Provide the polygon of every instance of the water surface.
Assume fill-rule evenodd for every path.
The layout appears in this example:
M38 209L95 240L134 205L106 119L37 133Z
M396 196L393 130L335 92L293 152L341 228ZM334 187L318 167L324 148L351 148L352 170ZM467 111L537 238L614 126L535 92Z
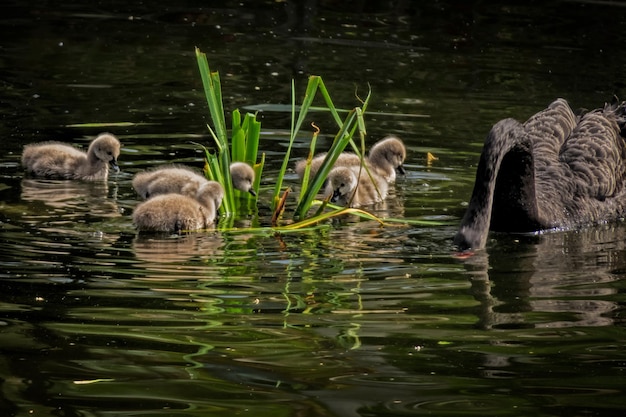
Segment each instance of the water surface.
M481 144L491 125L505 116L523 120L561 96L575 108L600 106L614 94L624 96L624 20L622 3L553 1L536 5L448 1L416 6L409 2L365 2L349 7L339 2L237 2L137 5L116 1L93 5L7 2L0 6L2 100L0 176L0 382L0 410L6 416L406 416L411 415L612 416L625 412L624 292L626 288L626 224L528 236L491 235L487 249L466 260L456 256L451 241L470 194ZM435 226L379 223L349 217L306 232L284 234L247 232L246 225L267 225L272 188L287 145L289 116L280 105L289 104L292 78L301 96L309 74L322 75L338 107L358 106L354 94L372 89L372 104L366 117L369 144L389 133L402 137L408 146L407 175L398 180L385 207L371 208L377 215L438 222ZM183 236L139 236L129 217L139 201L130 184L135 172L167 162L202 167L203 153L193 141L212 146L206 128L208 119L194 56L195 45L208 53L211 66L222 74L225 109L267 109L260 113L267 164L259 200L259 215L240 220L238 231L211 231ZM106 127L122 139L121 171L104 184L32 179L24 175L18 160L23 144L55 138L84 146L102 129L85 123L130 123ZM320 147L328 146L337 128L326 114L311 116L321 128ZM305 129L295 144L294 161L306 155L311 131ZM292 172L285 181L297 191L297 178ZM427 151L439 158L428 164Z

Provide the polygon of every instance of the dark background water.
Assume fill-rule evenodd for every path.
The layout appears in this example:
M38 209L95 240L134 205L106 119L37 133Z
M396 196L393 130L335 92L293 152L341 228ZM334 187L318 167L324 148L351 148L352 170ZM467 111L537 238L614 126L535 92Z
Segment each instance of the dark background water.
M523 120L562 96L575 108L596 108L615 95L624 97L626 3L582 1L514 2L305 1L195 2L8 2L0 5L0 156L0 411L6 416L224 416L385 416L428 415L611 416L623 413L626 354L624 350L625 226L620 224L533 236L491 235L487 250L467 260L455 258L451 241L470 194L481 144L491 125L505 116ZM209 121L194 53L196 46L208 55L210 66L221 73L225 109L260 109L267 166L258 203L263 217L287 143L292 79L301 98L309 75L322 76L337 106L352 109L371 86L372 102L366 117L369 144L390 132L403 138L408 147L407 176L399 179L381 215L438 222L435 226L390 225L347 219L314 231L280 235L269 232L219 231L159 239L137 236L129 217L138 200L129 183L135 172L170 161L201 167L203 154L192 141L212 146L205 126ZM25 143L58 138L84 147L94 135L106 128L122 139L121 172L105 184L25 179L18 158ZM327 146L336 129L328 115L319 112L310 118L323 129L319 146ZM306 155L311 132L305 129L297 141L293 160ZM297 178L291 173L286 182L297 190ZM426 153L431 152L439 158L427 164Z

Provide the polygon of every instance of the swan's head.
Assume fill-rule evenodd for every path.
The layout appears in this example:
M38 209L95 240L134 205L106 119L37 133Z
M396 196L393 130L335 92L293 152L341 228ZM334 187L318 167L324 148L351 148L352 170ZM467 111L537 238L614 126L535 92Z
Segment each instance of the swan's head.
M252 167L246 163L242 162L235 162L230 165L230 172L234 188L235 188L244 192L247 192L256 197L256 192L254 191L253 186L255 175L254 171Z
M121 145L118 139L114 135L107 133L103 133L94 139L89 148L89 153L93 153L97 159L107 162L115 172L119 172L119 167L117 163L117 158L119 157Z
M484 247L486 242L486 234L481 233L475 229L463 227L456 233L454 237L453 242L460 252L468 252Z
M216 212L221 205L224 195L224 190L220 183L213 181L208 181L199 188L196 194L196 199L207 208L213 206Z
M370 150L369 155L370 160L375 160L383 162L390 165L401 174L405 174L403 163L406 158L406 149L402 140L394 136L388 136L375 144Z
M357 178L354 172L349 167L336 167L330 171L327 177L326 194L331 196L330 201L340 205L347 205L349 202L357 185Z

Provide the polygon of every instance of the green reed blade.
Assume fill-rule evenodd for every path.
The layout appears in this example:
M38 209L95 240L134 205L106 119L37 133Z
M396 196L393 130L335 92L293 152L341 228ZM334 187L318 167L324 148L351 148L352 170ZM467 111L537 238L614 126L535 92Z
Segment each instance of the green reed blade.
M225 177L222 168L222 164L218 155L210 153L207 153L206 157L208 170L207 171L210 180L219 182L224 187L224 197L219 210L222 215L226 215L234 211L234 201L232 198L228 198L229 194L232 195L232 186L230 181L230 177Z
M316 216L299 221L299 222L284 226L272 228L277 231L300 229L304 227L309 227L325 220L335 217L347 214L352 214L371 220L377 221L380 225L384 225L384 221L369 212L355 208L344 207L330 212L326 212Z
M253 187L258 196L258 190L264 165L264 156L261 164L256 163L260 138L260 129L261 123L257 121L255 114L247 113L241 122L240 112L236 109L233 114L232 154L232 162L240 161L245 162L251 165L255 171L255 179ZM253 194L236 191L237 198L236 202L241 204L236 205L237 212L244 210L249 214L257 200Z
M221 183L224 189L224 198L219 212L223 214L238 214L240 207L248 210L257 199L249 193L242 194L234 191L230 170L231 162L238 161L247 162L255 168L255 183L254 187L257 194L264 164L264 155L261 164L256 164L261 128L255 114L247 113L243 120L238 109L232 112L230 145L226 127L219 73L210 71L206 55L197 48L195 50L204 90L212 121L214 127L207 126L216 144L218 151L216 155L207 152L207 175Z
M317 91L321 78L318 76L310 76L305 94L298 116L297 120L294 125L295 113L295 83L292 79L292 120L289 144L288 145L276 182L272 199L272 210L275 210L279 201L279 196L281 192L284 176L288 167L292 146L298 132L306 116Z
M241 116L239 110L234 110L232 113L232 121L231 144L231 159L233 162L238 161L244 161L245 157L246 143L246 133L245 126L241 126Z
M318 87L321 94L324 99L329 111L330 111L338 126L342 125L343 121L339 115L337 110L323 81L320 76L319 83Z
M314 125L313 126L316 130L314 131L310 146L309 153L307 157L307 160L301 183L301 189L300 194L305 194L308 187L308 183L310 174L311 163L314 156L316 143L318 135L320 131L318 127Z
M204 146L197 143L193 143L203 148L205 155L205 176L210 180L218 182L222 185L225 191L225 196L219 209L219 212L224 215L232 212L232 199L226 199L226 190L230 181L230 177L228 177L228 181L224 176L221 166L220 157L216 154L212 153ZM230 188L232 194L232 185Z
M369 88L367 96L365 100L360 100L362 104L362 108L356 107L350 111L344 120L340 124L340 129L335 138L311 185L302 191L298 204L294 213L294 217L298 219L304 218L317 194L321 188L328 174L334 165L341 152L343 152L348 143L350 144L362 161L365 147L365 138L366 132L365 127L364 114L371 97L371 88ZM329 108L335 108L328 92L320 78L319 88L323 95ZM352 139L357 129L361 140L361 152ZM339 116L336 111L331 110L336 120ZM371 178L372 175L367 166L362 163Z
M224 208L224 214L232 214L236 213L236 206L235 201L234 190L230 173L230 167L231 163L230 158L228 152L222 152L218 154L219 164L218 169L221 175L222 179L222 183L224 190L224 197L222 205Z
M265 164L265 153L262 153L261 156L260 162L257 163L253 165L253 168L255 172L255 178L253 186L253 188L258 197L261 179L261 177Z
M257 160L259 143L260 140L261 124L260 122L256 120L256 115L248 113L246 116L246 120L248 121L247 132L247 137L244 161L251 165L255 164ZM255 178L260 178L261 172Z
M230 161L228 150L228 141L221 92L221 84L218 72L211 73L209 65L205 54L197 48L195 48L196 56L206 98L214 128L208 126L218 148L218 155L215 157L206 151L209 174L221 183L224 189L224 198L220 210L221 213L231 213L235 206L229 169Z
M305 92L305 96L302 102L299 113L297 121L295 125L295 129L290 133L294 136L298 132L308 113L310 107L316 95L318 89L321 82L321 77L317 76L311 76L307 85L307 88Z
M300 200L294 213L294 217L300 220L304 218L317 194L321 188L328 174L332 168L340 154L351 140L351 136L347 132L355 122L355 112L351 111L343 123L321 165L316 175L314 176L312 184L308 187L304 193L301 193Z
M200 51L199 48L195 48L196 56L206 98L210 113L214 126L216 138L221 148L227 143L227 134L222 102L220 78L218 72L211 73L209 65L205 54Z
M222 148L220 143L216 135L216 134L209 124L206 125L210 133L212 138L213 138L215 143L218 148L219 152L222 152Z

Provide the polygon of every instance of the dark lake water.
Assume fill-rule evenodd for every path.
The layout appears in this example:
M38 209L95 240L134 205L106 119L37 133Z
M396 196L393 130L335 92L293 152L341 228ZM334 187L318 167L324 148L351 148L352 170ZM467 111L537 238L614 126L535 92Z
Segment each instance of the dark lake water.
M7 1L0 6L0 151L0 415L7 416L419 416L614 416L626 413L626 331L626 223L530 236L491 235L487 249L465 260L456 256L451 242L472 190L478 154L490 126L506 116L524 120L561 96L575 108L597 108L614 95L625 98L626 3L585 1L509 2L308 1L134 2ZM366 118L369 144L390 133L400 136L408 146L407 175L398 180L380 216L433 221L433 225L393 223L381 228L376 222L349 218L334 221L314 230L283 234L246 230L246 224L267 224L270 196L287 146L292 78L301 99L309 74L322 76L337 106L353 108L371 85L372 97ZM221 73L225 109L258 110L263 132L260 149L268 158L259 198L259 216L241 220L238 228L159 238L138 236L130 214L139 201L130 184L134 173L171 161L201 167L204 153L194 142L212 146L206 127L209 120L194 53L195 46L207 53L211 67ZM24 144L53 138L83 146L102 129L115 133L122 140L121 171L105 184L27 179L18 160ZM310 115L321 129L320 147L328 146L337 128L325 113ZM296 142L293 161L306 155L312 129L305 128ZM285 183L297 190L297 176L290 172ZM428 164L427 151L439 158Z

